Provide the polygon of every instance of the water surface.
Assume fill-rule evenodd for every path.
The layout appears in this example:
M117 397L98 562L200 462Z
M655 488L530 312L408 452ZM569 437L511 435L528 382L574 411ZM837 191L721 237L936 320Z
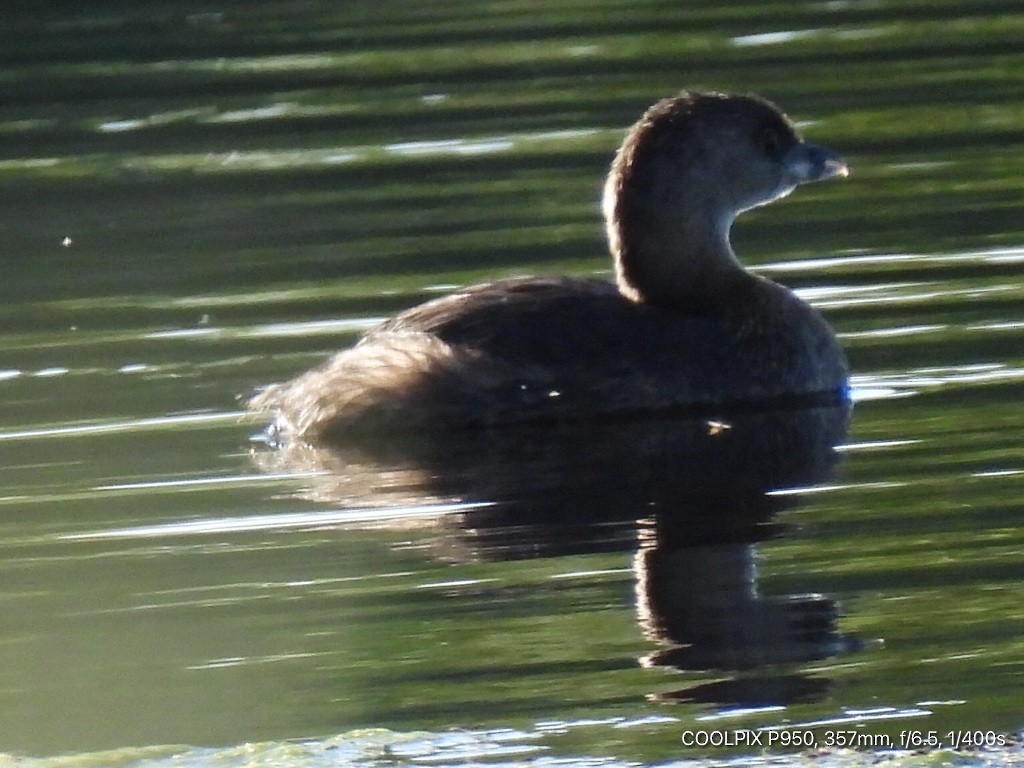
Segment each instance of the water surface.
M780 726L862 734L854 762L906 732L1018 734L1024 663L1020 507L1024 225L1020 219L1024 18L1017 2L764 3L221 3L216 10L170 0L140 7L26 10L4 28L0 80L0 349L0 527L0 752L71 760L183 760L202 766L250 757L268 764L584 760L657 762L731 752L681 746L683 732ZM665 456L705 462L741 432L689 425L659 437L667 455L580 449L636 445L633 432L613 424L586 442L533 437L519 450L451 441L454 457L411 452L277 462L253 439L264 425L243 413L242 400L260 386L304 371L390 313L471 281L522 273L608 274L597 202L602 176L622 132L647 104L684 86L760 92L782 103L811 138L845 153L855 173L842 184L817 185L739 221L734 244L748 264L800 291L832 321L851 359L857 405L838 431L793 427L787 453L759 444L780 466L756 458L735 481L688 475ZM769 615L783 604L815 620L815 642L787 660L754 653L794 653L791 643L703 646L716 657L680 656L644 594L662 563L690 587L710 573L738 615ZM747 504L745 519L711 511L672 528L642 504Z

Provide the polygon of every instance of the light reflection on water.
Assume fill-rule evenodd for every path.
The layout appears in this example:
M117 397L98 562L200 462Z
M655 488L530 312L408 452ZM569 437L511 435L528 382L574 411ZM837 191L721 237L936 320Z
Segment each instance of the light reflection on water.
M182 521L158 525L71 534L60 537L69 541L154 538L293 529L307 529L324 526L377 524L395 520L410 522L422 519L434 520L442 516L475 510L490 506L490 502L446 505L424 505L413 508L397 508L296 513ZM123 484L97 487L97 491L162 490L189 489L204 486L226 486L236 483L248 484L286 480L298 480L315 476L315 473L298 474L288 473L280 475L266 475L210 478Z
M959 253L919 254L892 253L861 255L846 255L822 259L806 259L790 262L766 264L758 268L770 272L780 272L788 270L817 270L835 268L844 270L854 267L869 265L886 265L924 263L932 264L983 263L1016 263L1024 261L1024 247L1010 247Z
M997 363L978 363L964 366L932 367L892 373L862 374L851 377L851 397L854 402L907 397L957 384L980 384L1024 381L1024 369ZM882 334L887 335L912 335L913 329L907 334Z
M0 441L32 440L42 438L62 438L76 436L88 436L106 433L135 432L151 429L159 429L178 427L185 428L199 424L220 423L236 423L244 416L244 412L236 412L188 414L154 417L105 423L96 423L47 427L32 429L0 432Z
M295 338L303 336L328 335L366 331L383 321L384 317L372 317L368 318L346 318L327 320L315 320L268 324L248 327L214 327L186 328L156 331L144 334L143 338L152 340L173 339L207 338L213 340L226 339L267 338L278 337Z
M571 145L585 139L601 138L606 134L617 137L621 130L611 132L594 129L572 129L561 131L547 131L488 137L437 140L319 149L293 149L248 151L236 150L220 153L159 155L153 154L136 156L113 161L114 168L119 166L126 170L144 171L151 170L205 172L218 173L310 168L352 163L381 162L389 157L406 158L437 158L480 155L557 148L561 145ZM34 159L23 162L38 162Z

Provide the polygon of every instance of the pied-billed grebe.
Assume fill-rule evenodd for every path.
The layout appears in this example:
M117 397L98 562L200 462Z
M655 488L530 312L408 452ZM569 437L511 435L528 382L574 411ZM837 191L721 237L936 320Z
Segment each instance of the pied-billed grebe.
M618 283L565 277L513 278L475 286L411 309L367 333L356 345L292 381L270 387L251 401L253 409L275 411L279 429L303 440L339 438L351 429L453 425L478 426L533 420L556 420L740 403L765 403L808 397L842 399L846 391L846 361L833 333L820 315L786 288L744 270L728 242L731 223L739 213L782 197L801 183L847 175L847 165L829 150L804 142L784 114L769 102L753 95L685 92L652 105L629 132L611 165L602 202Z

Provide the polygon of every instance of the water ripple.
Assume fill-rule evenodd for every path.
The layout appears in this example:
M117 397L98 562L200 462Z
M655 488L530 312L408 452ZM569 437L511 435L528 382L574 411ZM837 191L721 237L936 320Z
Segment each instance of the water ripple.
M396 520L425 519L492 506L490 502L480 502L397 507L381 509L345 510L332 510L320 512L305 512L187 520L168 523L62 535L60 539L73 541L115 539L132 539L185 536L306 528L336 525L375 523Z
M64 425L0 432L0 441L9 441L58 437L82 436L153 429L173 428L201 424L238 422L245 414L239 410L226 412L196 413L85 424Z

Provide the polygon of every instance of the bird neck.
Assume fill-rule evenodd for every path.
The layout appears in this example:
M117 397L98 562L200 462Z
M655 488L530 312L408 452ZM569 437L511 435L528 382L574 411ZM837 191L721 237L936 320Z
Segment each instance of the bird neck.
M609 223L609 236L619 289L626 297L636 301L692 311L701 309L720 300L723 291L745 278L747 274L733 252L728 235L735 215L692 208L689 213L674 218L642 221L616 220Z

